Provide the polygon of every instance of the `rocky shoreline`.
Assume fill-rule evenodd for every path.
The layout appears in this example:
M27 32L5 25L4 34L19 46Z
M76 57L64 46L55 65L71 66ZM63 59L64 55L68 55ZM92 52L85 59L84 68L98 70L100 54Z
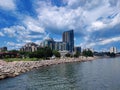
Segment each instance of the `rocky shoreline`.
M10 62L6 62L2 60L0 60L0 80L3 79L11 77L14 77L26 72L31 70L35 68L39 68L39 67L52 65L66 63L74 62L78 62L89 61L94 60L97 58L93 57L84 58L86 57L82 58L84 57L80 58L72 58L62 59L48 60L34 61L18 61Z

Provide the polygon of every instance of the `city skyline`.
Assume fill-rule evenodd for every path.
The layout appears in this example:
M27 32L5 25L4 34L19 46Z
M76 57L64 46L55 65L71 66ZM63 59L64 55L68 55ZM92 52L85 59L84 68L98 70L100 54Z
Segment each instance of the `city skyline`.
M0 47L8 46L8 49L17 49L29 42L34 42L38 44L47 37L51 37L55 39L57 41L62 41L62 37L61 36L63 32L69 30L73 29L75 33L75 39L74 37L75 46L80 46L83 48L93 48L96 50L101 50L105 49L109 50L109 48L113 46L118 48L118 52L120 49L120 34L119 36L120 30L120 1L118 0L88 0L33 0L35 1L29 0L25 1L17 0L1 0L0 3L0 42Z

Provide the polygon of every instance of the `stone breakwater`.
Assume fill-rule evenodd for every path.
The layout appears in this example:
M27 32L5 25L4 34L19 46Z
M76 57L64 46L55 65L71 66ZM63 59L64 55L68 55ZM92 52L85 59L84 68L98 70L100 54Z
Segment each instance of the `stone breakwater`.
M78 62L85 61L93 60L96 58L81 58L83 59L77 58L79 59L72 58L69 58L65 59L60 59L56 60L58 59L52 60L48 60L34 61L18 61L10 62L6 62L2 60L0 60L0 80L5 78L14 77L26 72L31 70L35 68L39 68L39 67L52 65L66 63L72 62L76 62L80 61Z

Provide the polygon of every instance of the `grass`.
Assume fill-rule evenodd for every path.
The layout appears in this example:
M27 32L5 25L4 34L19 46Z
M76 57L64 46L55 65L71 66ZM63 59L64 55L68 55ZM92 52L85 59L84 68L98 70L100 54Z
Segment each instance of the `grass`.
M37 61L42 59L34 58L5 58L4 60L8 62L19 61Z

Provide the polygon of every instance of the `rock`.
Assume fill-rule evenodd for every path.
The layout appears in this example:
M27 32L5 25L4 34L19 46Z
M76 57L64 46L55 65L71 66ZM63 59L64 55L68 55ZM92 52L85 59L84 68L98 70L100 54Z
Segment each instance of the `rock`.
M3 74L4 75L0 75L0 80L5 78L7 77Z
M14 76L17 76L21 73L16 72L15 71Z
M18 61L10 62L8 63L2 60L0 60L0 79L3 79L9 77L14 77L20 75L22 73L24 73L31 70L31 69L36 68L36 69L42 66L47 66L56 64L67 63L79 61L79 62L84 61L89 61L83 58L84 59L78 59L80 58L76 59L72 59L60 60L49 60L35 61ZM88 59L92 60L95 58L90 58Z

